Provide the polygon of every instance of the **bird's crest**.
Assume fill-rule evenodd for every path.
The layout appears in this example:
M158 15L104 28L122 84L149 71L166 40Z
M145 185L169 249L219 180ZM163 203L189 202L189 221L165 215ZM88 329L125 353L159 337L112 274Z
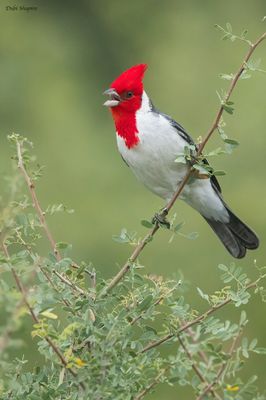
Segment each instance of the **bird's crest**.
M122 91L130 90L134 89L136 94L142 94L143 88L142 79L143 81L144 74L147 68L147 64L140 64L133 66L125 71L117 78L111 83L110 88L114 88L119 93L124 92Z

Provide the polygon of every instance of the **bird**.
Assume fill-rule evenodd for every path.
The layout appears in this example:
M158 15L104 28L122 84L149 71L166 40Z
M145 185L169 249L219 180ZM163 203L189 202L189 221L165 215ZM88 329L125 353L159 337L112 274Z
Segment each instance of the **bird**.
M193 146L197 147L192 138L182 126L168 115L161 112L156 108L144 89L143 80L148 64L137 64L121 73L103 94L109 96L103 105L110 109L115 126L118 151L137 179L141 182L151 191L163 199L168 203L178 189L191 166L188 162L182 163L176 162L177 156L184 153L186 147ZM201 177L199 173L195 179L191 179L184 187L179 198L200 213L218 237L231 256L238 259L242 258L246 255L246 251L258 248L259 240L256 234L243 222L238 218L224 201L220 185L215 175ZM203 162L207 165L208 161L204 158Z

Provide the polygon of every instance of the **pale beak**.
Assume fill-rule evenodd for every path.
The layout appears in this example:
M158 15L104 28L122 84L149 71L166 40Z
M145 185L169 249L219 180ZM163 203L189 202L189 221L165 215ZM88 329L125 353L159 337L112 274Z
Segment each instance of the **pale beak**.
M111 88L103 92L104 95L108 95L110 99L106 101L103 105L109 107L113 107L117 106L120 102L121 101L121 97L119 95L116 91L115 89Z

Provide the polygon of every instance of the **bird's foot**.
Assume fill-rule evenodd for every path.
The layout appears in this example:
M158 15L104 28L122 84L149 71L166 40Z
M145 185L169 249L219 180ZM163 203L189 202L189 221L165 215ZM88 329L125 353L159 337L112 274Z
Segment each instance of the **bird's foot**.
M161 210L160 213L155 213L154 218L153 216L152 223L155 224L159 224L159 225L164 227L168 229L170 229L171 226L169 221L166 218L166 217L168 214L168 210L165 208Z

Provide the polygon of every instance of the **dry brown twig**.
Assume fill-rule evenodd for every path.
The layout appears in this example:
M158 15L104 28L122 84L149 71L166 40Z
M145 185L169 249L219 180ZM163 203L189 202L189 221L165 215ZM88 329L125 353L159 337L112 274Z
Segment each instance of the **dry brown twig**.
M220 107L215 117L214 121L205 138L199 145L197 151L197 157L201 155L204 148L216 129L217 129L221 120L224 110L223 105L229 100L234 89L240 77L244 71L246 67L247 63L250 59L255 50L266 37L266 32L264 32L254 43L250 45L250 48L231 82L231 83ZM113 289L121 280L129 270L147 244L156 233L160 227L159 223L156 223L150 231L144 238L136 247L131 255L122 268L113 278L105 289L103 290L102 295L105 295ZM179 197L185 186L188 182L194 170L192 166L188 171L180 185L171 200L166 206L163 211L163 216L166 216L173 206L178 197Z

